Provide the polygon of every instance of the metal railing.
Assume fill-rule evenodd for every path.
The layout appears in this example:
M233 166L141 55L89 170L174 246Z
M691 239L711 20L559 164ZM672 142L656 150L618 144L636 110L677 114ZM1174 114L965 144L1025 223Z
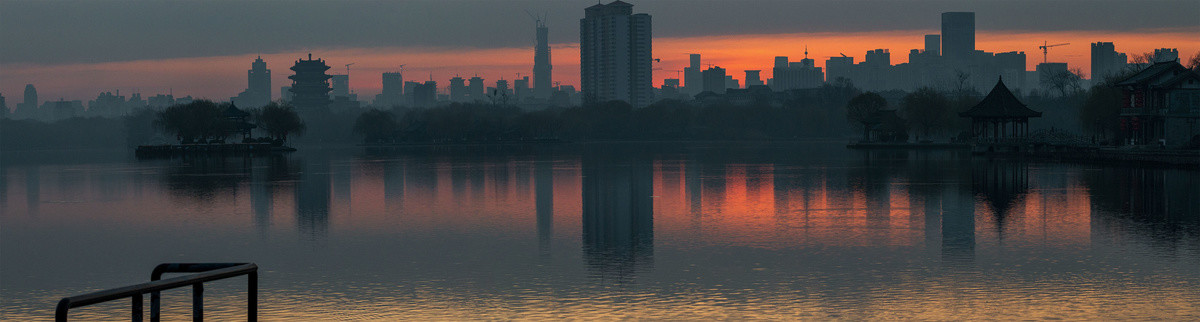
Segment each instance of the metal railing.
M257 321L257 266L253 263L169 263L159 265L153 270L150 282L63 298L57 305L55 317L55 321L67 321L69 309L126 298L132 298L132 321L143 321L143 294L151 293L151 321L160 321L160 291L190 286L193 288L193 321L203 321L203 283L247 274L247 317L249 321ZM166 279L160 279L163 273L198 273L196 274Z

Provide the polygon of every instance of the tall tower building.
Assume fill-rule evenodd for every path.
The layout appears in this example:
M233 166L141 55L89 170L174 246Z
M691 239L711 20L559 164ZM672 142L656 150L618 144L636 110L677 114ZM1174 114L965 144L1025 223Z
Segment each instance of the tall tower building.
M750 86L763 85L760 76L760 70L745 70L745 85L748 89Z
M652 94L651 16L647 14L632 14L632 4L617 0L608 4L598 4L585 9L585 18L580 20L581 88L585 103L594 103L612 100L623 100L636 107L642 107L650 102Z
M335 97L341 96L346 97L350 97L349 86L349 79L348 75L334 74L336 75L331 75L331 89L332 87L331 95Z
M255 106L262 106L268 104L271 100L271 72L267 67L265 62L260 56L252 63L252 67L248 72L248 86L247 90L251 95L248 107Z
M701 54L689 54L689 66L684 68L684 84L686 93L693 96L703 91L704 84L703 86L701 63Z
M374 105L380 107L389 107L403 104L404 85L402 73L398 72L386 72L382 74L382 86L381 93L376 97Z
M310 53L307 60L301 59L297 60L291 70L294 71L294 75L287 77L293 81L290 91L292 95L292 104L300 111L322 111L328 109L330 101L329 94L331 90L329 82L331 76L325 72L331 68L321 59L313 59Z
M450 79L449 92L449 97L451 101L456 102L463 102L468 100L468 96L467 87L465 81L462 77L456 76Z
M1112 76L1119 72L1124 67L1127 62L1127 58L1126 54L1115 52L1115 45L1111 42L1097 42L1091 44L1091 79L1094 81L1102 81L1107 77Z
M543 99L549 99L553 91L552 84L551 73L552 67L551 63L550 48L548 44L548 29L543 20L539 18L536 22L536 38L537 42L535 50L533 76L534 88L534 96Z
M263 106L269 104L271 100L271 81L270 70L266 68L266 64L260 56L252 63L252 68L247 71L248 86L246 90L238 94L238 97L233 98L238 105L244 108L253 108Z
M38 106L38 92L32 84L27 84L24 89L23 102L17 105L14 111L14 117L19 118L31 118L35 117Z
M468 79L468 98L473 101L482 101L486 100L486 87L484 84L484 79L477 76Z
M941 16L942 22L941 45L942 56L955 61L962 62L968 61L975 51L975 12L944 12Z

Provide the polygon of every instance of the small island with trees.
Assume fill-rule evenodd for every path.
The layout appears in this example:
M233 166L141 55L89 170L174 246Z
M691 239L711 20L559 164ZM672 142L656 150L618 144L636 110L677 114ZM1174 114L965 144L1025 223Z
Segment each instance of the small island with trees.
M292 106L273 102L260 108L247 111L240 109L233 103L217 103L207 100L198 100L190 103L174 105L155 113L153 123L154 128L166 134L175 136L179 144L141 145L137 147L136 154L140 157L171 156L190 153L272 153L296 151L287 145L288 135L302 135L307 127ZM255 130L266 135L256 137Z

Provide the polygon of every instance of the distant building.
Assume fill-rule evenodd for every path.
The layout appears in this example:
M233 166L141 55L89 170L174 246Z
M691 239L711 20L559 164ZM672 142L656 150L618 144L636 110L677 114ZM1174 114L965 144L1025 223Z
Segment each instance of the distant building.
M824 71L820 68L815 66L815 61L807 57L807 48L804 57L800 62L789 62L789 57L785 56L776 56L774 59L774 65L772 72L771 89L778 91L783 91L806 88L815 88L821 86L825 81Z
M1105 78L1115 76L1124 69L1128 61L1127 55L1123 53L1119 53L1115 51L1115 45L1111 42L1097 42L1091 44L1091 65L1090 70L1092 82L1097 82L1105 80Z
M744 79L746 87L758 85L762 85L764 84L760 77L761 70L745 70L745 79Z
M942 30L941 37L941 55L954 62L960 64L966 64L970 61L975 52L975 12L945 12L941 14L942 21L941 26Z
M476 76L468 79L468 96L469 100L482 102L486 100L486 87L484 84L484 79L480 77Z
M449 92L449 100L455 102L465 102L469 100L468 89L466 85L466 81L462 77L456 76L450 79Z
M924 40L925 46L924 51L929 54L935 56L941 56L941 36L936 34L932 34L930 35L925 35Z
M266 68L266 63L260 56L252 63L252 67L247 73L248 87L236 97L232 99L243 107L250 108L254 108L264 106L270 103L271 99L271 71Z
M291 86L283 86L281 87L280 88L281 96L281 100L285 101L286 102L290 102L294 99L293 94L291 91Z
M552 70L550 48L548 44L548 29L542 19L536 20L536 39L537 43L535 48L533 78L534 96L541 99L549 99L552 94Z
M329 82L331 76L325 72L331 67L326 65L325 61L320 59L313 60L310 53L307 60L299 59L290 69L294 71L294 75L288 77L294 82L289 90L292 95L292 104L299 112L320 111L327 110L330 103L330 98L329 94L331 90Z
M39 104L38 101L38 94L36 88L31 84L27 84L24 89L23 98L22 103L18 104L14 112L14 118L36 118Z
M726 70L723 68L714 66L707 69L702 72L702 76L704 84L704 91L711 92L718 94L724 94L727 88L726 79Z
M825 64L826 72L826 82L833 83L839 78L843 78L850 81L853 78L852 73L854 62L854 58L845 56L839 57L834 56L827 59Z
M152 96L147 99L147 106L155 109L159 109L163 108L168 107L175 104L175 100L172 94L157 94L154 96Z
M1153 63L1179 61L1179 53L1178 49L1174 48L1162 48L1158 49L1155 49L1153 55Z
M529 78L530 77L527 76L514 80L514 97L519 101L526 101L531 95L529 85Z
M377 95L373 105L377 107L387 108L399 105L404 105L404 85L402 73L398 72L386 72L382 74L382 86L381 93Z
M638 108L649 103L652 95L651 17L647 14L632 14L632 5L619 0L608 4L598 4L585 9L585 18L580 20L581 83L585 103L593 103L614 100L625 101Z
M415 86L413 92L413 104L417 107L431 107L435 105L437 98L437 85L435 81L427 81Z
M689 66L684 68L683 75L684 73L684 92L691 96L703 91L703 86L701 62L701 54L689 54Z
M332 90L330 94L334 97L350 97L349 80L348 75L336 74L331 76L330 82Z
M1036 66L1036 70L1038 74L1038 86L1044 90L1048 90L1053 84L1054 78L1059 75L1069 72L1068 65L1067 63L1041 63Z

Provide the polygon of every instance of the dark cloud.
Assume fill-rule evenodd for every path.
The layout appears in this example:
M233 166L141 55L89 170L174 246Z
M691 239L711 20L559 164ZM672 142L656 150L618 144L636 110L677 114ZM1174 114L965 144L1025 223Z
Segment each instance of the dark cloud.
M529 46L533 42L531 20L525 11L548 12L553 42L577 42L578 20L591 1L188 1L124 1L0 1L0 63L51 63L126 61L131 60L281 52L313 48L404 47L484 48ZM1138 29L1180 28L1200 31L1200 1L1027 1L1019 0L985 1L632 1L635 11L653 14L655 36L660 37L813 32L856 32L895 30L938 29L940 11L976 11L978 30L1028 30L1032 31L1097 30L1128 31Z

